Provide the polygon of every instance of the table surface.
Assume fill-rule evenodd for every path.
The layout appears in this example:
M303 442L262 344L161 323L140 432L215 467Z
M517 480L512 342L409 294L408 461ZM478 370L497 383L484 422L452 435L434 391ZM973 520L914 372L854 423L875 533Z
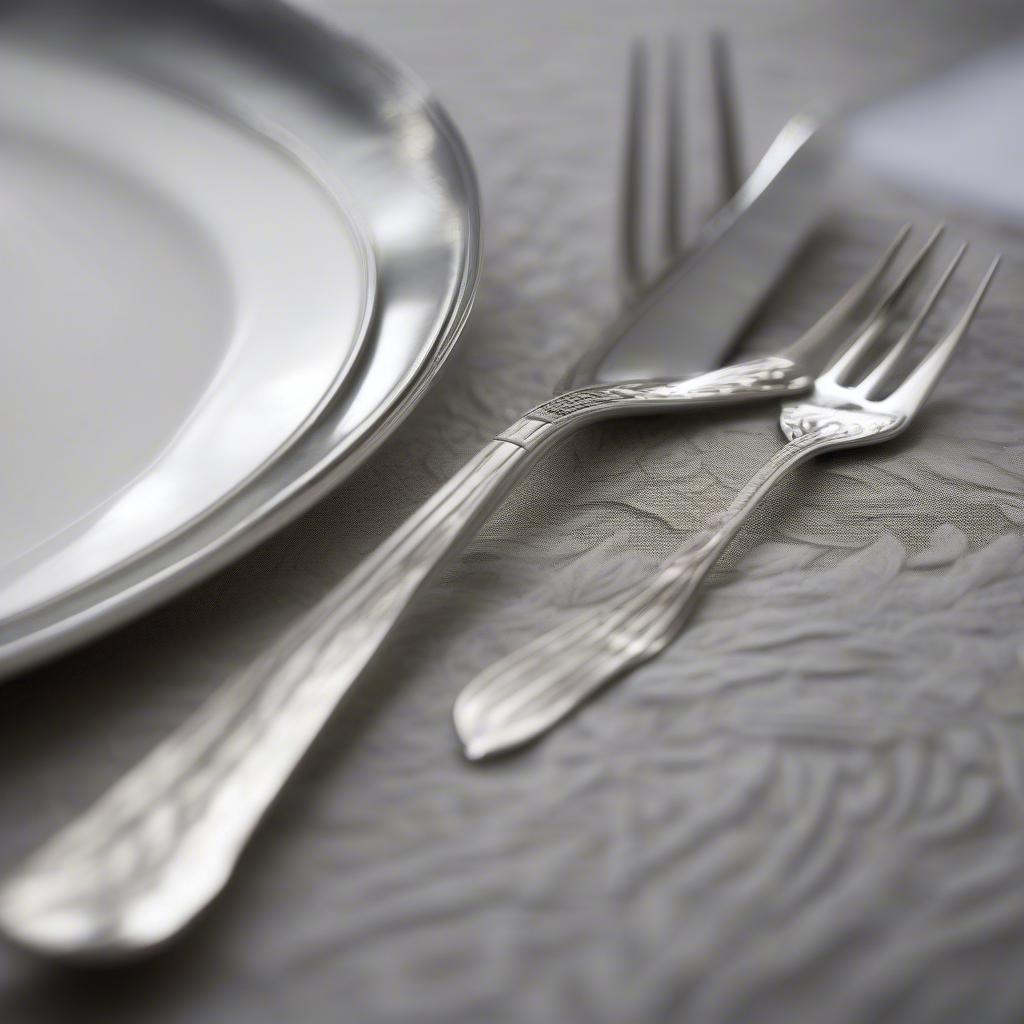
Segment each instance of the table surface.
M96 974L69 972L0 949L0 1021L140 1022L689 1021L1021 1021L1024 1012L1024 436L1024 240L1008 229L954 217L983 255L998 244L1009 257L971 336L916 428L886 448L837 456L805 468L776 492L715 573L686 633L665 653L523 755L480 768L461 759L449 718L454 695L483 665L645 571L720 508L779 439L769 410L611 424L583 432L539 467L442 578L423 595L269 817L223 899L186 939L150 963ZM118 633L0 688L0 869L10 866L111 784L236 668L264 648L496 431L541 398L614 311L612 227L627 40L678 31L697 64L708 29L721 26L733 36L747 157L761 151L788 115L813 101L860 102L1018 29L1019 3L654 0L485 4L335 1L344 24L412 65L434 88L464 132L478 169L484 198L485 266L476 307L446 375L377 457L313 511L218 577ZM765 315L761 335L778 338L813 317L822 299L815 283L842 281L855 240L816 254ZM889 195L878 212L926 220L931 214Z

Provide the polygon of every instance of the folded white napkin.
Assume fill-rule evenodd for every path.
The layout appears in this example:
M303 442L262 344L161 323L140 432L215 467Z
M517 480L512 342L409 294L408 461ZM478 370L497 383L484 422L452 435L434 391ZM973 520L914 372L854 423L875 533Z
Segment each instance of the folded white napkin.
M1024 223L1024 46L1023 39L977 57L880 106L870 109L850 120L848 142L853 156L870 170L945 203L968 207L1002 219Z

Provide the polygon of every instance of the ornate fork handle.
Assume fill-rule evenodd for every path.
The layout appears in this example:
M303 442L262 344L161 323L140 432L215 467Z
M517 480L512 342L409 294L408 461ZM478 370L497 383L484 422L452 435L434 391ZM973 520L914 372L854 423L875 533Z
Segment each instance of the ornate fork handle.
M548 729L618 675L660 653L677 634L691 610L697 588L762 497L784 474L825 449L853 444L879 429L878 418L843 412L826 420L796 405L785 426L791 440L754 475L713 525L687 542L654 575L595 608L591 608L492 665L460 693L454 712L456 726L470 758L479 758L514 747Z
M0 889L0 924L10 937L42 952L84 958L120 957L158 945L199 913L222 888L252 831L311 743L431 571L495 505L532 460L580 424L606 416L746 396L787 394L809 385L788 360L769 357L672 384L644 384L584 389L557 397L531 411L476 456L263 656L230 682L87 811L33 855Z

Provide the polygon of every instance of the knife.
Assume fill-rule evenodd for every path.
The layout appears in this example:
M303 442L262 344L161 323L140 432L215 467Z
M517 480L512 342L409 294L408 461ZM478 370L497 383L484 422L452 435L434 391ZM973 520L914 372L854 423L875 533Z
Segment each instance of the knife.
M79 960L120 959L156 947L180 931L221 891L254 828L301 758L426 579L495 506L532 462L579 426L603 417L678 409L682 403L670 382L690 375L686 403L734 401L792 393L802 382L782 376L751 381L735 366L707 372L693 388L693 371L721 364L735 346L743 330L819 218L833 178L834 146L806 120L787 125L738 194L705 228L689 258L665 276L568 374L568 389L536 407L491 442L250 667L235 677L93 806L40 849L0 888L0 926L9 938L37 952Z

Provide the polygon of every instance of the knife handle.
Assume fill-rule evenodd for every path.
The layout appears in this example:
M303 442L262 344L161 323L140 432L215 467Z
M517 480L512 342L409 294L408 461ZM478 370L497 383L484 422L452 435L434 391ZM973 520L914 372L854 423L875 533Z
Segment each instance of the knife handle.
M181 930L221 891L253 830L301 758L424 581L462 539L489 513L533 460L577 426L602 417L745 397L783 395L807 384L788 361L773 357L708 373L684 382L587 388L561 395L537 407L489 444L255 662L231 680L96 803L29 858L0 888L0 927L15 942L46 955L82 960L124 959L158 946Z
M565 430L551 424L535 434L532 449L501 440L492 441L368 557L249 667L233 678L93 805L31 856L0 888L0 929L17 944L47 956L88 962L121 960L159 946L186 926L222 889L252 831L305 752L424 580L465 533L504 495L528 463L542 451L541 434L552 438Z

